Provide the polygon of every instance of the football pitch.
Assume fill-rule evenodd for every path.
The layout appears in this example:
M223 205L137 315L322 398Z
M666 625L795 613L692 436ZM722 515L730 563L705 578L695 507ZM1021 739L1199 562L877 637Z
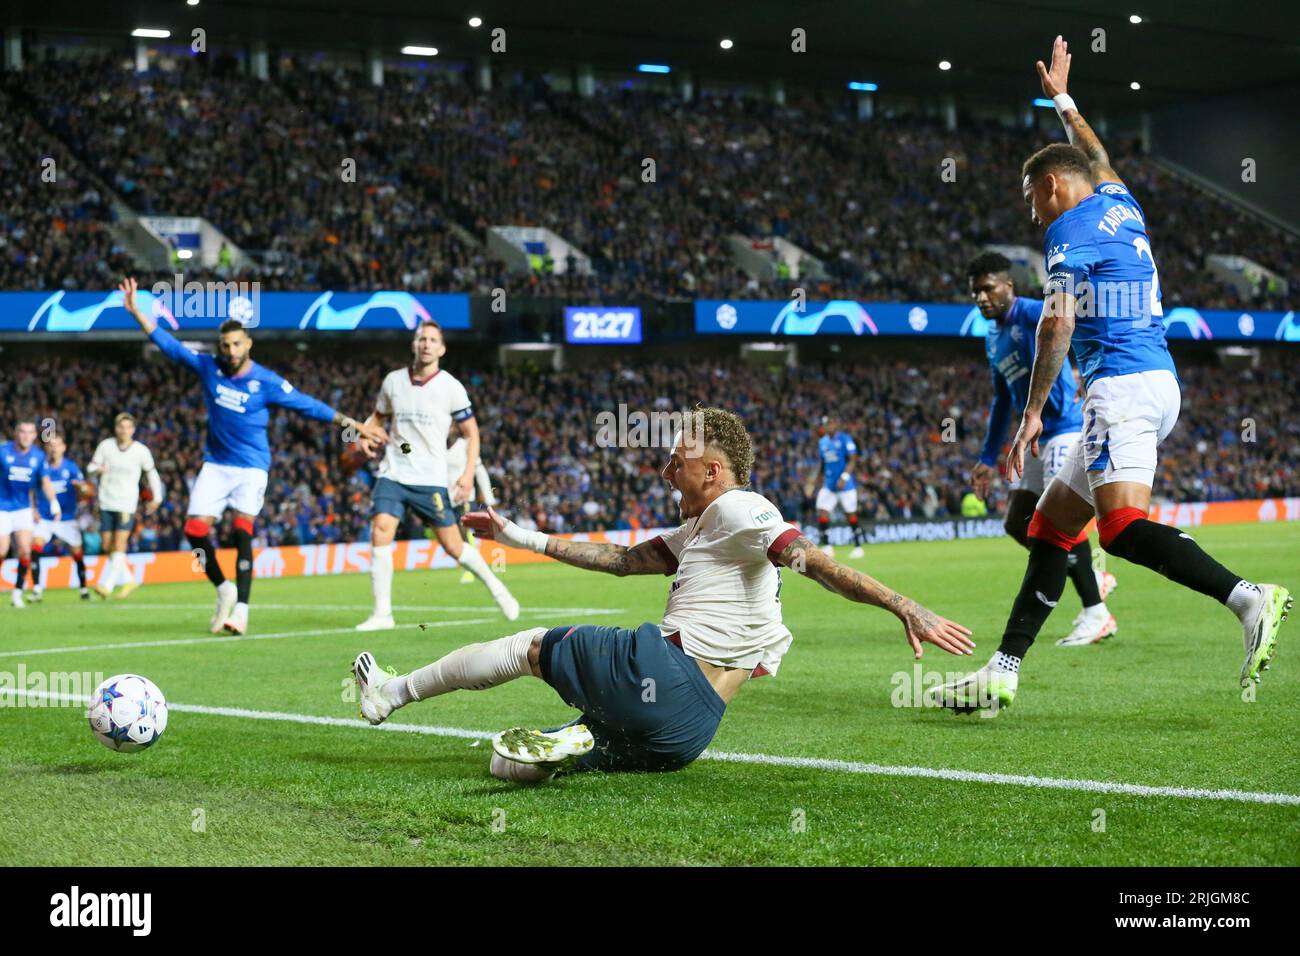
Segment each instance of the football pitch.
M123 601L84 603L61 591L22 611L0 606L0 673L30 690L34 675L139 672L159 684L173 710L163 740L142 754L114 754L93 740L81 707L22 692L0 698L1 864L88 865L111 843L140 865L568 865L1194 865L1300 865L1300 620L1284 625L1275 662L1250 702L1236 683L1242 655L1239 628L1226 610L1143 569L1111 558L1120 585L1109 601L1121 629L1105 644L1076 650L1053 647L1079 608L1071 587L1027 659L1015 706L991 719L913 706L921 686L982 664L994 649L1024 566L1023 550L1002 540L870 546L857 566L976 632L977 657L960 660L929 646L917 672L897 621L883 611L847 602L786 570L784 616L796 639L777 678L754 680L734 700L706 757L675 775L575 775L539 788L516 788L488 776L488 734L515 725L554 725L576 716L543 682L526 679L486 692L462 692L409 706L380 730L360 724L347 680L351 659L362 648L403 672L465 644L530 627L586 622L631 625L660 619L669 578L614 578L552 564L519 566L504 576L525 609L515 625L503 620L480 585L460 585L458 571L398 573L393 584L398 630L361 635L351 629L369 612L369 578L364 575L255 581L250 635L241 640L207 635L212 589L202 583L145 587ZM1195 535L1219 560L1254 579L1300 588L1300 526L1254 525L1205 528Z

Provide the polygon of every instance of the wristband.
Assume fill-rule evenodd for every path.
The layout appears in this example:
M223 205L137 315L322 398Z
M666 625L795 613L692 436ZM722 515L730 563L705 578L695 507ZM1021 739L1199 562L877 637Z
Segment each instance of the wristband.
M510 546L533 551L544 555L549 536L543 532L524 530L512 521L507 520L504 528L494 535L497 539Z
M1073 110L1077 112L1077 107L1072 97L1065 93L1060 93L1053 97L1053 102L1058 116L1063 120L1063 115L1066 110Z

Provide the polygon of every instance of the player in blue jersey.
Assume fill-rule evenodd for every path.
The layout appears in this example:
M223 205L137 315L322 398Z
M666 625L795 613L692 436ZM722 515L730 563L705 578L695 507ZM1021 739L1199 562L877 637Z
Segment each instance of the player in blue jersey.
M43 495L38 502L39 519L33 531L32 562L33 600L42 600L44 585L42 579L41 557L46 543L58 539L66 544L76 567L81 599L88 600L90 596L87 581L81 530L77 522L78 493L89 487L81 468L71 459L66 456L66 440L62 431L54 431L45 443L46 462L45 474L50 482L61 516L55 518L53 503Z
M0 445L0 564L7 558L12 538L15 547L17 566L16 578L10 600L15 608L24 608L22 592L31 561L33 536L37 512L33 493L39 493L49 500L52 515L60 515L61 509L45 472L46 456L36 444L37 429L34 421L24 420L17 423L14 440Z
M1241 624L1245 657L1238 677L1243 688L1257 682L1269 662L1293 599L1283 586L1251 583L1214 560L1186 533L1147 518L1159 444L1173 428L1180 409L1180 388L1165 338L1159 279L1142 209L1112 167L1106 151L1066 91L1070 60L1066 42L1057 36L1050 66L1036 65L1045 95L1053 99L1071 142L1041 148L1024 163L1022 190L1035 222L1046 227L1044 246L1049 276L1028 395L1019 428L1006 459L1009 478L1024 473L1026 450L1038 456L1044 428L1043 410L1072 343L1085 381L1084 436L1039 502L1028 532L1032 541L1028 567L997 652L983 670L934 690L937 701L958 710L992 709L1012 703L1022 659L1065 588L1068 556L1090 519L1097 516L1101 545L1110 553L1149 568L1230 608Z
M837 505L843 512L851 531L854 548L849 557L856 559L863 557L864 533L858 522L857 508L856 466L858 457L858 449L852 437L840 428L840 422L828 416L823 422L818 441L818 452L822 481L818 491L815 504L821 545L827 554L833 557L833 549L828 542L828 532L832 515Z
M1008 259L997 252L986 252L976 257L966 269L970 292L983 317L991 322L984 346L991 369L994 394L983 449L970 477L972 486L979 497L986 498L1013 411L1019 416L1027 400L1037 324L1042 310L1042 300L1016 296ZM1071 366L1064 362L1044 406L1041 455L1026 460L1024 472L1012 486L1004 523L1008 534L1029 549L1028 525L1044 489L1061 470L1082 429L1081 401ZM1118 624L1103 602L1116 583L1113 575L1093 569L1089 538L1083 535L1068 556L1069 575L1083 604L1069 634L1057 641L1058 646L1087 646L1115 634Z
M271 457L267 433L271 407L279 406L342 428L346 443L363 437L382 445L387 437L382 428L349 418L319 400L297 391L289 382L251 359L252 340L242 323L230 319L220 325L218 357L197 353L186 347L140 311L135 299L136 281L128 277L120 285L125 307L142 329L167 357L187 367L199 377L209 417L203 464L190 492L185 532L209 580L217 589L216 610L210 626L212 632L246 633L253 566L253 522L263 503ZM235 585L226 580L217 560L210 529L228 507L233 511L237 557Z

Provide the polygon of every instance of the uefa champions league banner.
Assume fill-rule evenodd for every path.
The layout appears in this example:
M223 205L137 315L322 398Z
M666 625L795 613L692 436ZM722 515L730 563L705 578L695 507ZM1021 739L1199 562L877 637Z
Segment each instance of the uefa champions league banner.
M253 573L257 579L366 573L370 571L370 544L363 542L348 543L255 548ZM1300 498L1153 504L1150 519L1183 529L1221 524L1300 522ZM864 522L869 545L991 537L1005 534L1000 517L950 518ZM145 584L205 581L203 573L195 569L193 554L188 550L175 552L128 553L127 562L133 580ZM456 569L460 567L434 540L420 539L394 542L394 569L402 570ZM618 543L629 547L666 533L672 529L656 528L618 531L560 534L555 537L571 540ZM495 567L555 561L532 551L512 549L492 540L479 540L483 558ZM69 557L42 557L41 564L48 588L75 587L75 569ZM105 555L86 556L88 584L93 586L109 564ZM235 575L236 550L228 547L217 551L217 559L229 579ZM0 564L0 584L11 589L16 577L16 561L11 558ZM850 537L847 526L831 528L831 543L848 545Z
M469 295L397 292L261 292L257 283L227 282L177 282L139 288L136 303L171 331L214 330L229 318L237 319L251 329L341 331L388 329L415 329L421 321L434 320L449 330L470 328L470 302ZM139 328L124 308L120 291L98 292L0 292L0 333L89 333L135 331Z
M795 300L752 301L709 299L695 301L695 332L702 334L733 334L775 336L954 336L985 337L990 326L976 307L961 304L860 302L853 300L807 301L801 304ZM1300 319L1295 312L1246 312L1227 310L1199 310L1178 306L1164 316L1168 338L1241 342L1300 342Z

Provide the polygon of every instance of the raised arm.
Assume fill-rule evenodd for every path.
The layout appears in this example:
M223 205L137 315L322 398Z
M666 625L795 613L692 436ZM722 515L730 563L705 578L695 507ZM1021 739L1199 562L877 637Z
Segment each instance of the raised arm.
M672 570L667 552L653 539L640 543L630 548L612 543L580 542L552 537L541 532L524 530L512 521L503 518L490 505L485 512L472 512L462 517L462 523L482 537L497 540L509 546L547 555L572 566L622 576L641 574L665 574Z
M1109 157L1096 134L1082 116L1074 102L1067 92L1067 82L1071 58L1066 41L1059 34L1054 41L1050 68L1041 61L1037 61L1036 66L1044 94L1053 100L1071 144L1082 150L1090 160L1094 185L1106 182L1123 182L1111 166Z
M164 329L158 326L151 316L145 315L140 309L136 300L137 283L134 278L128 277L121 282L118 287L123 296L123 306L136 321L140 328L169 359L185 365L196 373L200 371L202 361L197 354L185 346Z
M959 655L972 654L975 644L970 638L971 630L939 616L866 574L841 564L826 555L804 535L797 535L778 556L778 562L816 581L828 590L852 601L869 604L889 610L902 622L916 658L922 657L922 643L931 643L950 653Z

